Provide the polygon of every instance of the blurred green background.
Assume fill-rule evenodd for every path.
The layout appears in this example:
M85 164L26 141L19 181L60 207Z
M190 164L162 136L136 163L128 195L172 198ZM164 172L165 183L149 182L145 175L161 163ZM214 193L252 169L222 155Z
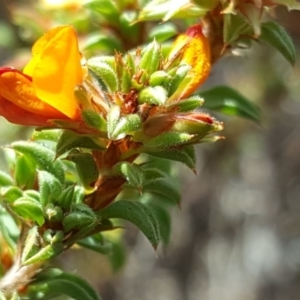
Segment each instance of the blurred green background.
M117 274L113 274L106 257L87 250L76 249L66 252L55 262L67 270L85 276L97 289L105 300L184 300L297 300L300 296L300 99L300 59L293 69L280 54L270 47L255 44L251 49L242 51L240 56L227 55L214 65L211 75L202 89L224 84L235 88L258 105L262 112L261 126L250 121L211 113L225 123L225 129L221 134L227 138L218 142L197 147L197 175L179 165L177 170L180 180L183 199L181 209L174 210L172 216L172 233L169 245L154 251L144 236L131 225L124 233L124 243L127 250L127 263ZM86 42L84 32L97 28L97 24L88 22L88 12L72 7L67 10L54 10L37 1L0 1L0 64L21 68L30 56L29 48L41 33L60 23L74 24L81 29L82 43ZM290 34L299 52L300 42L300 12L278 9L275 16ZM32 129L13 125L0 118L0 145L6 145L12 141L29 138ZM6 168L2 153L0 167Z

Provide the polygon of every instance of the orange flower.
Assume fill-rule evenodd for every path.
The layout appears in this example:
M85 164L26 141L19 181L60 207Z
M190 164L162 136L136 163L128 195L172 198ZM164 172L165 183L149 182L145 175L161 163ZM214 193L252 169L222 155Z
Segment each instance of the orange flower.
M211 65L210 58L210 47L208 39L203 35L201 25L197 24L197 25L192 26L187 30L185 34L179 35L175 41L169 54L168 59L170 61L181 52L182 52L181 64L186 64L191 66L188 76L189 82L184 81L177 90L171 97L172 100L179 100L187 97L193 93L207 78L210 72Z
M80 118L80 111L74 93L75 86L83 82L83 70L81 64L81 55L78 48L78 42L75 30L70 26L60 26L51 30L38 40L34 45L32 51L32 58L24 68L23 73L15 69L6 67L0 69L0 114L10 122L23 125L36 126L49 126L49 122L53 119L76 120Z

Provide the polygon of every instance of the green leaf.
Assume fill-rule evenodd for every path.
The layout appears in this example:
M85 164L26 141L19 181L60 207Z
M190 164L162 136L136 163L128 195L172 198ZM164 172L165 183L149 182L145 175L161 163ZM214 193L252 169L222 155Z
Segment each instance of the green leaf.
M94 111L90 110L83 110L82 112L82 116L84 120L85 123L92 128L94 128L101 131L106 131L107 129L107 124L105 119L98 113Z
M34 199L32 198L26 197L22 197L18 199L11 205L11 209L18 215L23 218L27 220L36 222L39 226L43 225L45 221L44 219L42 207L40 203Z
M261 34L259 38L259 40L265 42L269 44L279 51L287 60L287 61L293 65L295 64L296 58L296 51L295 47L291 38L282 26L280 26L277 22L273 22L271 21L269 22L263 23L261 29Z
M236 41L239 37L243 35L252 33L253 31L251 27L247 21L244 17L238 14L226 13L228 14L224 14L224 18L223 37L225 43L229 45Z
M162 205L152 201L148 203L147 204L147 205L155 216L159 224L160 231L162 240L164 244L168 244L170 238L171 230L171 218L169 213L167 209Z
M31 138L34 141L46 141L57 142L61 134L61 130L59 129L52 129L50 130L34 131Z
M144 185L142 191L145 192L149 192L152 194L156 195L156 194L166 199L167 202L170 203L178 205L180 204L181 196L178 190L178 187L173 184L170 178L158 178L150 181L145 184Z
M194 110L199 107L203 105L204 101L205 100L201 97L197 95L195 95L189 98L180 100L180 101L173 104L167 106L168 109L172 109L176 108L181 112L186 112Z
M219 86L209 90L201 92L201 95L205 100L203 107L209 109L233 116L237 116L249 119L259 123L260 121L260 112L258 108L245 97L235 90L229 87L225 86Z
M101 14L101 16L106 18L109 22L114 23L112 24L117 23L118 19L119 11L115 1L107 0L93 0L89 1L85 1L84 6L100 14Z
M144 103L152 105L162 105L166 102L167 98L167 92L163 87L159 86L155 86L153 87L149 86L141 90L138 96L138 100L139 104L143 104Z
M143 172L139 166L133 163L130 163L125 161L123 162L117 163L113 168L113 170L124 176L129 184L137 188L141 188L143 184Z
M57 201L59 205L63 210L68 211L70 208L72 203L73 203L75 192L75 188L74 184L63 189L61 194L57 200Z
M98 76L102 81L105 85L109 93L116 92L118 89L118 78L116 73L114 69L108 64L104 62L100 61L92 60L88 60L87 63L88 68L92 70L96 76Z
M24 245L22 253L21 262L23 263L31 256L32 256L34 251L35 251L37 240L39 235L37 226L33 226L28 232Z
M14 184L14 181L12 177L6 173L0 170L0 187L6 186L10 186Z
M139 64L139 68L142 70L146 70L147 74L150 75L158 69L160 63L161 55L159 44L155 41L154 41L148 45L145 49L143 53Z
M161 24L157 25L150 30L148 38L150 41L154 39L159 43L161 43L174 36L177 34L177 30L175 25L174 24L170 22L168 22Z
M129 114L125 116L120 118L113 131L110 135L111 138L114 139L118 139L139 129L140 128L142 124L141 117L137 114Z
M166 132L154 137L150 139L144 143L145 148L145 152L154 150L153 148L160 148L164 149L183 145L189 142L194 138L193 134L182 133L172 132Z
M45 207L48 203L57 202L57 200L60 196L62 191L62 187L59 181L55 176L50 173L46 171L39 171L38 175L38 179L40 194L40 200L43 207Z
M98 167L92 155L88 153L82 153L75 149L69 153L69 154L66 159L73 161L76 165L77 172L81 182L85 189L88 191L94 190L95 183L97 180L99 176L99 172Z
M62 184L64 181L64 169L63 165L61 161L54 161L55 157L54 152L47 148L41 145L31 142L27 142L19 141L21 142L16 142L11 145L13 149L25 155L32 160L37 163L40 168L49 172L59 179Z
M278 4L288 6L286 7L290 10L300 10L300 5L299 1L295 0L274 0L274 2Z
M117 218L126 220L134 224L143 232L150 242L155 249L157 246L160 239L160 234L159 227L157 221L149 209L144 205L138 202L134 202L125 200L120 200L112 204L101 210L96 212L97 215L101 217L110 219L111 218Z
M86 281L79 277L69 273L57 272L56 271L57 275L47 280L41 281L36 284L33 284L29 287L32 289L38 290L41 295L43 292L46 297L49 294L53 294L58 295L63 294L68 296L76 300L101 300L101 299L90 285Z
M126 251L124 246L121 241L115 242L111 241L112 248L109 254L108 255L112 268L113 271L115 272L119 270L123 267L126 262Z
M48 260L57 256L63 251L63 244L61 243L54 243L46 246L39 251L34 255L29 258L25 261L24 260L23 265L28 265L34 263L40 262L46 260Z
M9 187L1 188L1 194L0 192L1 198L2 198L9 203L12 203L19 198L23 196L23 191L19 188L15 186L11 186Z
M63 224L65 232L68 232L74 229L78 229L78 230L91 226L96 226L97 218L86 213L84 212L77 211L69 213L65 218L64 217Z
M36 180L36 163L30 158L24 155L22 155L17 158L14 176L17 184L20 188L26 189L33 188L35 180Z
M196 157L195 156L194 147L192 146L186 146L181 149L170 149L155 151L147 151L143 152L153 156L170 160L174 161L178 161L184 164L189 168L192 170L195 170Z
M105 149L105 145L102 145L94 139L88 136L84 135L80 135L70 130L64 130L58 141L56 148L56 155L59 156L74 148L81 148L92 149L101 150Z
M120 119L121 114L120 107L116 105L112 107L111 107L108 113L107 118L107 128L108 136L110 139Z
M105 240L104 240L103 236L99 233L98 233L91 236L87 237L78 241L77 244L88 249L92 250L101 254L105 254L105 255L111 252L112 250L112 244Z

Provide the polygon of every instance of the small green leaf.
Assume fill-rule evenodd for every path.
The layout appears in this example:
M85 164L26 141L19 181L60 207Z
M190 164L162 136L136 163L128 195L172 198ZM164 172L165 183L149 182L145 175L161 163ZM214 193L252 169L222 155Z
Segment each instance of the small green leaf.
M156 148L160 149L160 148L164 149L173 147L183 145L191 141L194 137L195 136L190 134L184 133L171 132L167 132L159 135L149 140L144 143L145 149L145 151L151 151L155 149Z
M52 129L50 130L34 131L31 138L32 138L33 141L46 141L57 142L61 134L61 130L57 129Z
M138 114L129 114L125 116L120 118L113 131L110 135L111 139L120 139L120 138L137 130L141 127L142 123L141 118Z
M33 249L36 247L37 240L39 235L37 226L33 226L28 232L24 245L22 253L21 262L24 263L29 257L33 255L33 252L37 249Z
M6 173L0 170L0 187L7 186L9 186L14 185L14 181L12 177Z
M299 1L295 0L274 0L275 3L278 4L288 6L286 7L290 10L300 10L300 5Z
M74 132L70 130L64 130L58 141L56 148L56 155L59 156L74 148L81 148L92 149L101 150L105 149L105 145L101 145L98 141L96 143L96 140L86 135L81 135Z
M70 209L72 202L73 204L74 197L74 193L75 188L74 184L63 189L61 194L57 200L58 205L64 210L67 211Z
M141 90L138 96L138 100L139 104L143 104L144 103L152 105L162 105L166 102L167 96L167 92L163 87L159 86L155 86L153 87L149 86Z
M88 153L84 153L77 151L79 150L73 149L69 154L66 159L67 159L74 162L75 163L78 175L82 184L87 191L90 191L94 189L95 182L96 182L99 176L99 171L96 163L92 155Z
M84 2L84 6L98 13L103 17L107 19L108 21L112 23L116 23L118 20L119 10L117 5L115 1L107 0L92 0Z
M235 90L229 87L225 86L219 86L203 92L202 91L201 95L205 100L203 107L209 109L230 115L243 117L260 123L260 112L258 108L245 97Z
M126 220L136 225L145 235L151 243L155 250L160 239L160 234L159 227L157 221L149 209L144 205L138 202L134 202L125 200L121 200L116 202L97 212L96 212L98 216L105 218L117 218Z
M15 186L11 186L9 187L1 188L1 194L0 192L1 198L2 198L9 203L12 203L19 198L23 196L23 191L19 188Z
M124 176L129 184L137 188L141 188L143 184L143 172L139 166L133 163L130 163L125 161L119 163L114 166L113 170Z
M160 63L161 55L159 44L155 41L154 41L148 45L145 49L142 55L139 65L140 70L146 70L147 74L150 75L157 70Z
M36 180L36 163L31 158L24 155L22 155L17 158L15 170L14 174L17 185L21 188L26 189L33 188L35 180Z
M59 179L62 184L64 181L64 169L63 165L61 161L54 161L55 156L54 152L47 148L41 145L31 142L27 142L19 141L21 142L16 142L11 145L13 149L25 155L32 160L37 163L40 168L49 172Z
M61 195L62 187L59 181L55 176L50 173L46 171L39 171L38 175L38 179L40 194L40 200L43 207L45 207L48 203L57 202L57 200L60 196Z
M188 74L191 68L191 66L184 64L185 65L180 65L177 69L175 74L168 87L168 89L169 95L173 95L182 85L185 82L184 79L190 80L187 77Z
M65 273L61 271L53 275L52 278L41 281L35 284L30 285L30 288L33 289L38 290L40 294L44 294L45 296L49 294L53 294L58 295L63 294L68 296L76 300L101 300L101 299L90 285L86 281L79 277L69 273Z
M40 203L34 199L32 198L26 197L22 197L18 199L11 205L11 209L18 215L23 218L27 220L36 222L39 226L43 225L45 221L44 219L42 207Z
M98 62L94 60L88 60L87 64L88 68L92 70L96 76L98 76L102 81L105 85L109 93L116 92L118 89L118 80L117 75L114 69L108 64L101 61Z
M116 105L112 107L111 107L108 113L107 118L107 128L108 136L110 139L120 119L121 114L120 107Z
M23 262L23 265L28 265L34 263L40 262L46 260L48 260L57 256L63 251L63 244L61 243L54 243L46 246L39 251L34 255L30 257L30 258Z
M244 17L238 14L227 13L223 15L225 16L224 17L223 38L225 43L229 45L236 41L240 36L247 34L251 34L253 31L250 25Z
M113 271L116 272L122 268L126 262L126 250L122 242L113 242L112 240L111 244L112 248L109 254L108 255L112 268Z
M101 131L106 131L107 129L107 124L105 119L98 113L94 111L90 110L83 110L82 112L82 116L84 120L85 123L92 128L94 128Z
M156 195L156 194L161 196L166 199L167 202L172 204L179 205L180 204L181 196L178 190L178 187L173 184L170 178L159 178L152 180L144 184L142 191L145 192L149 192L152 194Z
M174 161L178 161L184 164L192 170L195 170L196 157L195 156L194 147L192 146L186 146L181 149L170 149L154 151L145 151L145 154L146 153L153 156L170 160Z
M197 95L195 95L189 98L180 100L180 101L173 104L167 106L167 108L172 110L172 109L176 108L181 112L188 112L196 109L203 105L204 101L205 100L201 97Z
M175 25L174 24L170 22L168 22L161 24L157 25L151 29L149 33L148 40L153 40L154 38L157 42L161 43L174 36L177 34L177 30Z
M273 22L271 21L269 22L263 23L261 29L261 34L259 38L260 41L263 41L269 44L279 51L287 60L289 62L293 65L295 64L296 58L296 51L295 47L291 38L282 26L280 26L277 22Z
M78 241L77 244L81 246L99 253L103 254L107 254L111 252L112 248L112 244L105 240L104 239L100 233L97 233L97 234L85 238Z
M96 216L94 217L84 212L75 211L70 213L64 218L63 223L64 228L65 232L68 232L74 229L78 229L78 230L82 229L86 227L93 226L91 227L96 226L97 219Z

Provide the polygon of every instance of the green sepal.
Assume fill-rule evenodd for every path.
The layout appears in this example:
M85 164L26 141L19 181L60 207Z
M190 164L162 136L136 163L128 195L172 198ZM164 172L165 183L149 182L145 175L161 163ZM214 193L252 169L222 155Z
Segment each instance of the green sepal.
M25 156L27 155L22 155L17 158L14 175L17 186L24 189L28 189L33 188L35 180L36 180L36 164L33 160L32 158Z
M142 56L139 65L140 70L144 70L146 71L148 75L150 75L158 69L160 63L161 57L160 46L155 40L147 46L142 54Z
M177 30L175 25L174 24L170 22L165 22L167 23L160 24L155 26L151 29L149 33L148 40L153 40L154 38L157 42L161 43L174 36L177 34Z
M226 114L230 115L237 116L249 119L259 123L261 118L261 115L259 109L245 97L235 90L227 86L218 86L213 88L206 91L201 92L201 95L205 100L203 107L212 110L220 112Z
M144 143L145 151L153 150L153 148L164 149L183 145L189 143L195 136L196 135L185 133L170 132L166 132L154 137L150 139Z
M99 139L97 140L90 137L86 135L81 135L74 132L70 130L64 130L60 137L60 138L57 143L56 149L56 153L57 157L58 157L69 151L74 148L82 148L100 150L106 149L104 143L102 146L99 142Z
M39 280L35 281L29 285L29 292L36 292L39 296L43 294L43 299L52 299L57 296L63 294L70 297L75 300L101 300L101 299L91 286L83 279L73 274L65 273L61 270L51 268L53 269L48 269L42 273L38 274Z
M14 181L12 177L6 173L0 170L0 187L7 186L9 186L14 185Z
M128 183L132 186L139 189L142 187L144 179L142 169L138 165L124 161L125 162L120 162L116 164L113 168L113 172L114 171L120 174L125 177Z
M22 197L13 202L10 207L17 215L25 219L25 220L32 221L36 222L40 227L44 224L45 220L43 215L43 211L42 207L40 203L34 199L29 197Z
M51 259L59 255L63 250L63 244L58 242L56 243L50 244L46 246L39 251L34 255L29 258L23 262L23 265L27 265Z
M88 68L92 70L96 76L98 76L106 86L108 92L113 93L111 92L116 92L118 89L118 78L116 73L114 69L108 64L102 61L88 60L87 64Z
M144 152L155 157L162 158L174 161L177 161L182 163L192 170L194 171L195 169L196 158L195 155L194 146L184 146L184 147L177 149L170 149L154 151L146 151Z
M204 101L205 100L201 97L197 95L195 95L189 98L180 100L180 101L173 104L167 106L167 108L171 110L175 109L179 111L180 112L187 112L192 111L198 108L203 105Z
M96 182L99 176L99 171L96 163L92 155L88 153L83 153L75 149L74 149L68 154L69 155L65 158L75 163L78 175L81 182L84 188L88 191L90 191L94 189L95 182Z
M38 228L37 226L33 226L28 232L24 245L21 258L21 262L24 263L27 259L35 254L37 250L37 244L39 235Z
M81 112L84 122L90 127L96 129L100 131L104 131L104 133L107 129L107 124L105 119L98 113L94 111L90 110L84 110Z
M141 118L138 114L129 114L125 116L120 118L118 122L114 128L113 132L110 133L110 138L113 139L119 139L125 136L126 135L131 133L137 130L141 127L142 123Z
M261 27L261 35L259 36L259 40L265 42L269 44L279 51L291 65L294 65L296 61L297 53L296 55L296 50L293 42L291 38L283 27L276 22L270 21L269 22L263 23Z
M144 205L138 202L129 201L125 200L120 200L108 206L101 210L96 212L97 215L103 218L108 218L106 219L114 218L123 219L128 221L136 225L145 235L155 249L156 249L160 239L160 234L159 227L157 221L150 210Z
M122 51L123 49L119 39L117 39L114 35L110 34L109 36L106 34L100 33L98 30L97 32L93 32L88 34L86 38L85 45L84 49L92 51L112 53L116 50L118 51Z
M23 196L23 191L19 188L15 186L11 186L9 187L5 187L0 189L0 191L1 199L2 199L9 203L13 203L16 200Z
M52 174L46 171L39 171L38 174L38 179L40 195L40 201L43 207L44 207L49 203L57 202L57 200L60 196L61 195L62 187L58 179Z
M54 161L55 157L54 152L47 148L41 145L31 142L27 142L19 141L21 142L16 142L10 145L13 149L23 154L32 160L43 170L45 170L54 175L62 184L64 181L64 169L63 165L61 161Z
M144 103L152 105L164 105L165 101L166 103L167 95L167 91L161 86L156 86L152 87L150 86L143 89L139 92L138 99L139 104L143 104Z

